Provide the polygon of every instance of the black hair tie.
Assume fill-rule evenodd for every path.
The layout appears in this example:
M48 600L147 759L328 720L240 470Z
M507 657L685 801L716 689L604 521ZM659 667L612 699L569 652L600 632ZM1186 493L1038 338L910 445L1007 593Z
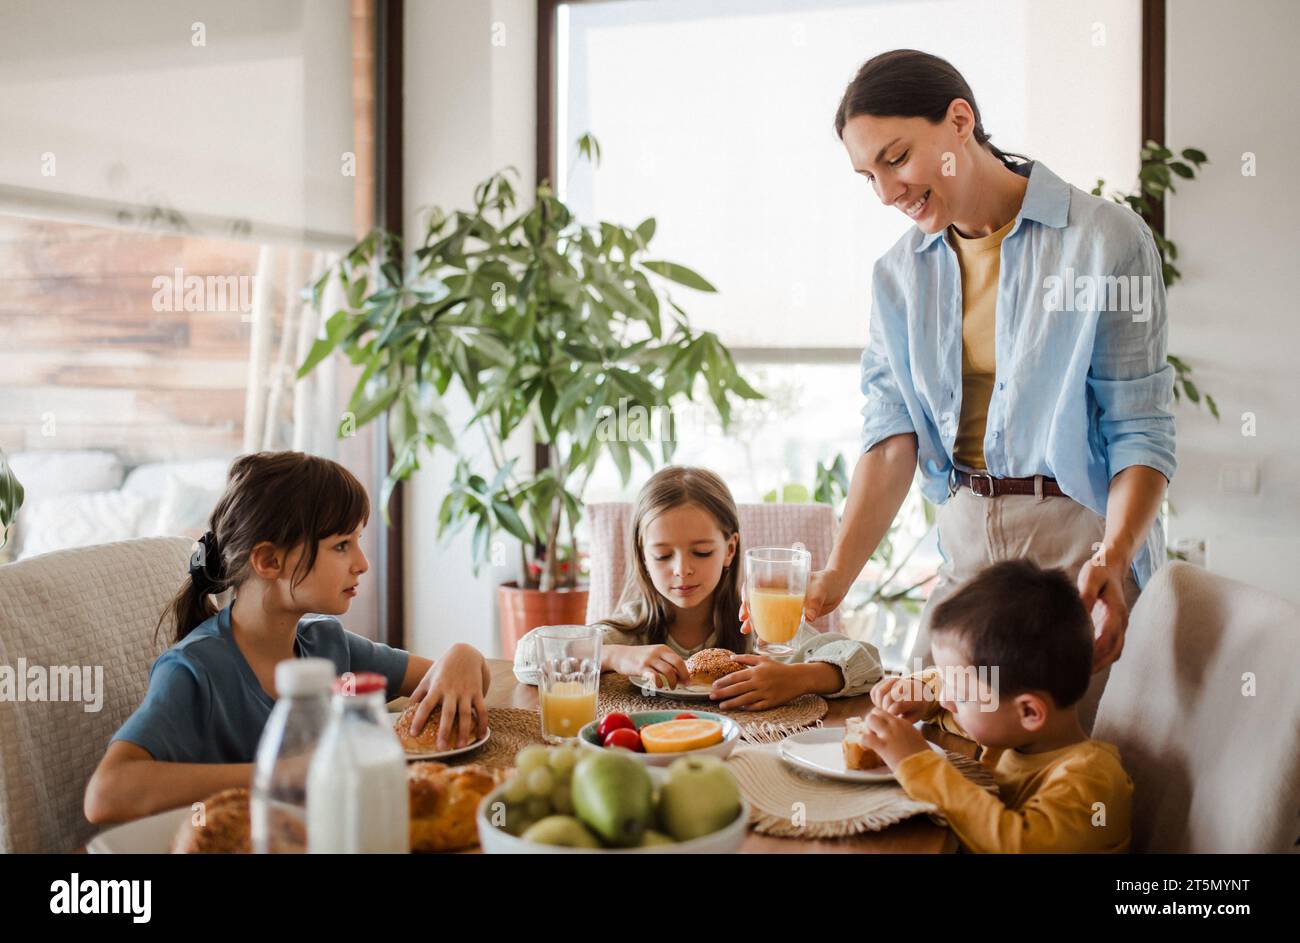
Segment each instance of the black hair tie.
M189 575L196 585L204 589L215 587L224 579L223 567L217 538L212 531L207 531L198 541L199 545L191 556L189 566Z

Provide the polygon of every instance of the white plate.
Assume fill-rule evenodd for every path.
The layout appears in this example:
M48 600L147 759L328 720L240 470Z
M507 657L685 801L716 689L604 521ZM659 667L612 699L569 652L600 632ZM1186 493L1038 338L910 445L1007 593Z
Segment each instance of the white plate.
M110 828L91 839L87 846L87 852L94 854L165 854L170 852L172 840L182 824L192 813L188 805L139 819Z
M445 751L419 752L406 751L406 760L413 761L439 760L460 755L476 749L484 744L491 738L490 726L482 738L462 747L449 749ZM401 712L389 712L392 723L396 725L397 719L401 716Z
M628 677L629 681L644 695L649 697L658 696L694 701L709 701L709 696L712 689L710 685L696 686L680 686L676 688L657 688L644 682L641 678Z
M811 729L787 738L780 743L779 754L783 760L792 765L831 779L849 782L873 783L896 781L893 772L886 766L871 770L847 770L844 763L842 748L844 728L823 727ZM944 750L935 743L926 741L931 748L943 756Z

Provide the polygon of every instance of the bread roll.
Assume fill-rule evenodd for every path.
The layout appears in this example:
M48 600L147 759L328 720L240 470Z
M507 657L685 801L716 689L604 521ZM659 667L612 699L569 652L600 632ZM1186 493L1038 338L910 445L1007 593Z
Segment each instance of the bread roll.
M719 679L734 672L742 670L747 666L734 660L733 653L725 649L717 648L709 648L696 653L687 660L686 665L690 675L690 685L695 686L709 686Z
M202 801L200 810L194 810L177 831L172 844L172 852L184 854L193 853L251 853L250 794L248 788L232 788L220 792Z

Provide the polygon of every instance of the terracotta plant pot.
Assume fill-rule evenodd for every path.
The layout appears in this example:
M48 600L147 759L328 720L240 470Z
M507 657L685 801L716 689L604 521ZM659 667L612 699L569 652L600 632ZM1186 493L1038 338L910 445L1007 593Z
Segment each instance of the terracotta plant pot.
M513 659L518 640L534 628L545 625L585 625L588 599L588 587L565 588L544 592L534 589L521 589L513 582L498 585L498 604L500 613L502 653L504 658Z

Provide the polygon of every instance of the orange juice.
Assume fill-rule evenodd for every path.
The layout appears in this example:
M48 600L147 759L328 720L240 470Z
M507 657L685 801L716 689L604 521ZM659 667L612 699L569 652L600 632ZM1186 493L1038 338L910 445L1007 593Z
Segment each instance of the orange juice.
M578 681L558 681L552 683L547 690L539 692L540 707L543 733L549 736L563 738L575 738L582 727L596 719L597 703L597 692Z
M761 640L769 644L783 644L789 642L797 633L801 621L804 598L803 594L795 594L780 590L757 589L751 592L748 601L751 622Z

